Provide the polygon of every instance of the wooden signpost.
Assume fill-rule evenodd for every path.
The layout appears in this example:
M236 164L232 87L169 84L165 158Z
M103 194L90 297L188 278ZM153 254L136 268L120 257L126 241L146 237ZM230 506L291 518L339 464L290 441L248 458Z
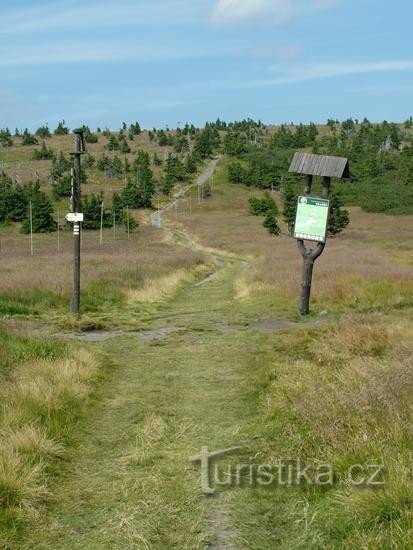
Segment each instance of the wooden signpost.
M71 211L66 217L67 220L73 223L74 247L73 278L73 290L71 302L71 312L79 316L80 310L80 265L81 235L80 230L83 219L83 215L80 211L81 207L81 155L85 153L85 143L82 129L74 130L75 140L75 152L71 153L74 163L74 167L72 173L72 186Z
M305 186L303 196L298 197L297 211L294 229L294 236L297 240L298 247L303 259L303 273L300 300L300 314L306 316L309 312L309 308L314 262L323 253L326 242L329 211L329 201L331 182L332 177L341 179L350 177L348 159L340 157L327 156L303 153L296 153L288 172L305 175ZM314 176L323 177L322 197L312 197L311 193ZM318 243L314 248L307 248L304 241L310 241Z

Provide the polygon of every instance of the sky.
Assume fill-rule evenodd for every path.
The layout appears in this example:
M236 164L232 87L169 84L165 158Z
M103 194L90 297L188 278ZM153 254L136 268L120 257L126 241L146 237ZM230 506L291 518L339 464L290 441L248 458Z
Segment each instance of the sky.
M373 121L402 121L413 114L413 43L410 37L413 14L413 0L239 0L30 0L0 0L0 127L35 129L47 122L52 129L63 118L71 129L82 124L116 129L124 122L139 121L142 127L175 127L190 122L198 126L215 119L236 120L249 117L269 123L325 121L329 118L368 118Z

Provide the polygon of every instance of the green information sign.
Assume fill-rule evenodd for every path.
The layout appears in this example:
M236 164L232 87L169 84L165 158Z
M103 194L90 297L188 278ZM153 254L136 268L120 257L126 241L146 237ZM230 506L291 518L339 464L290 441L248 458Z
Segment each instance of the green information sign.
M319 198L300 196L298 199L296 218L294 230L294 238L299 239L321 242L325 242L326 237L329 207L329 200Z

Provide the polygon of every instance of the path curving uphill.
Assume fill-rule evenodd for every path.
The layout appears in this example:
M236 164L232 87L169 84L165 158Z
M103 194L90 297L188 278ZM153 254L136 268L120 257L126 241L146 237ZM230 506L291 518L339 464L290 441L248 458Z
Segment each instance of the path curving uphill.
M232 447L241 443L249 421L248 410L242 392L251 351L245 345L242 328L234 323L234 281L245 264L241 259L213 254L218 269L202 281L185 287L152 324L154 338L141 338L139 334L114 333L111 338L94 342L109 357L114 367L80 434L77 448L53 490L53 501L38 528L30 534L26 548L82 549L125 548L236 548L237 531L231 520L231 494L211 499L201 493L200 468L189 461L206 444L212 449ZM187 188L178 193L168 206L152 215L152 223L172 232L183 246L202 250L186 232L168 227L162 215L185 195ZM219 159L213 159L194 185L207 181L212 175Z

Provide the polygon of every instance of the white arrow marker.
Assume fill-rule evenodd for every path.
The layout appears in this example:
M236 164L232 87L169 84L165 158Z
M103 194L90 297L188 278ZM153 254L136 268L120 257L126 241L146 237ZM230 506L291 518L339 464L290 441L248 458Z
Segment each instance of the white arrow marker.
M75 222L73 223L79 222L83 222L84 220L84 214L82 213L68 213L65 217L65 219L69 222Z

